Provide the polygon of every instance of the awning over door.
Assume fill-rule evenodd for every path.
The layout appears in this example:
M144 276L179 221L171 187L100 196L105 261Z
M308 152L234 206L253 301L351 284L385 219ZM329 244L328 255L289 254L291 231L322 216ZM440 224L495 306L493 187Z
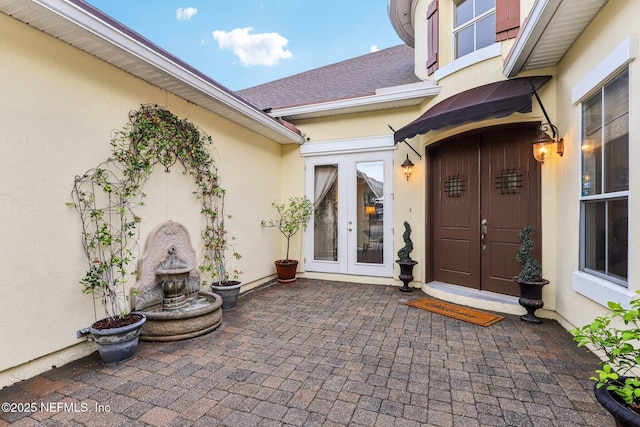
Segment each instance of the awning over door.
M435 105L417 119L395 132L394 137L395 141L399 141L416 136L418 134L424 134L431 130L438 129L448 126L454 126L469 122L480 121L491 117L496 118L504 117L516 112L527 113L532 111L532 83L537 90L550 80L552 76L532 76L501 81L477 87L452 96Z

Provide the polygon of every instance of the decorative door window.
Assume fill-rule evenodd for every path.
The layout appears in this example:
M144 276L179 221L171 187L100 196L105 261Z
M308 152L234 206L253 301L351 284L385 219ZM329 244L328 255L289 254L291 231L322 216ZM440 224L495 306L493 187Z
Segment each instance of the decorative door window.
M523 175L518 173L516 169L502 169L500 175L496 176L496 189L500 191L500 193L504 195L515 194L519 192L523 185Z
M448 197L460 197L463 195L465 188L465 182L463 178L459 175L452 175L448 177L447 181L445 181L444 190Z

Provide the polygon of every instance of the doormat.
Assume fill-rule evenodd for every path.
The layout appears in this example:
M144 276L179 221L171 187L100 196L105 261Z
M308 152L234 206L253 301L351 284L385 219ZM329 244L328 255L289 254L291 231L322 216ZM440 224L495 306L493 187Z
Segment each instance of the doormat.
M470 308L432 299L428 298L422 298L422 299L406 302L407 305L460 320L464 321L485 327L489 326L505 318L504 317Z

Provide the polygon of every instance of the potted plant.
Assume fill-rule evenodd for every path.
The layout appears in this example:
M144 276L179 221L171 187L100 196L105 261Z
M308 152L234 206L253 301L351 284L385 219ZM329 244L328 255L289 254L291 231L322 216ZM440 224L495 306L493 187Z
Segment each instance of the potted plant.
M403 286L400 289L400 291L407 292L411 292L414 290L407 285L414 279L413 274L413 268L418 262L411 259L410 254L413 249L413 244L410 237L411 232L411 228L409 223L405 220L404 224L405 230L403 234L403 238L405 245L397 253L399 259L395 261L400 267L400 272L399 279L403 282Z
M301 228L305 228L314 210L314 205L310 200L304 197L290 197L288 204L281 204L271 203L278 215L277 219L262 221L261 225L265 227L276 227L285 237L287 242L286 255L285 259L275 261L278 282L283 283L290 283L296 281L296 276L298 261L289 259L290 240Z
M200 266L200 270L209 273L212 279L211 290L222 298L222 310L229 310L236 307L242 284L238 278L242 272L236 269L231 269L228 264L227 252L232 250L226 237L227 232L225 226L225 216L223 206L221 203L218 214L213 220L215 225L211 227L210 232L215 234L217 238L211 239L205 245L205 259L209 260ZM234 249L232 255L238 261L241 257Z
M535 230L530 225L522 229L519 234L520 242L520 246L516 254L516 258L522 269L518 276L513 278L514 282L518 284L520 292L519 304L527 310L527 314L520 316L521 321L540 324L543 321L535 315L535 311L545 306L542 299L542 288L550 282L542 278L541 267L540 263L532 255L534 243L530 236Z
M596 317L592 323L570 331L579 347L589 346L605 357L600 362L601 369L595 371L596 375L589 378L595 382L594 391L596 398L602 406L610 412L615 419L617 426L640 426L640 378L637 372L632 372L640 360L640 299L636 296L630 303L630 308L623 308L620 303L608 302L609 311L606 315Z
M82 225L82 240L84 252L88 265L84 278L80 281L84 294L91 294L102 303L105 317L78 332L78 338L90 333L98 345L99 353L105 365L115 365L132 358L135 354L141 329L147 317L139 313L129 313L127 300L124 287L126 282L127 267L132 260L132 249L136 244L139 218L132 213L129 203L125 203L124 193L130 190L127 180L120 178L102 165L75 178L71 204L79 212Z

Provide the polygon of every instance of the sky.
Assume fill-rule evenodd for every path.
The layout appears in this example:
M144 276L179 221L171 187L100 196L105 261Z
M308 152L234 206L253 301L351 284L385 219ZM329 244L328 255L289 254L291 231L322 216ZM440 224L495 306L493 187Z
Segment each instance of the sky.
M239 90L282 78L403 43L392 28L387 12L387 0L86 0L92 5L230 89Z

